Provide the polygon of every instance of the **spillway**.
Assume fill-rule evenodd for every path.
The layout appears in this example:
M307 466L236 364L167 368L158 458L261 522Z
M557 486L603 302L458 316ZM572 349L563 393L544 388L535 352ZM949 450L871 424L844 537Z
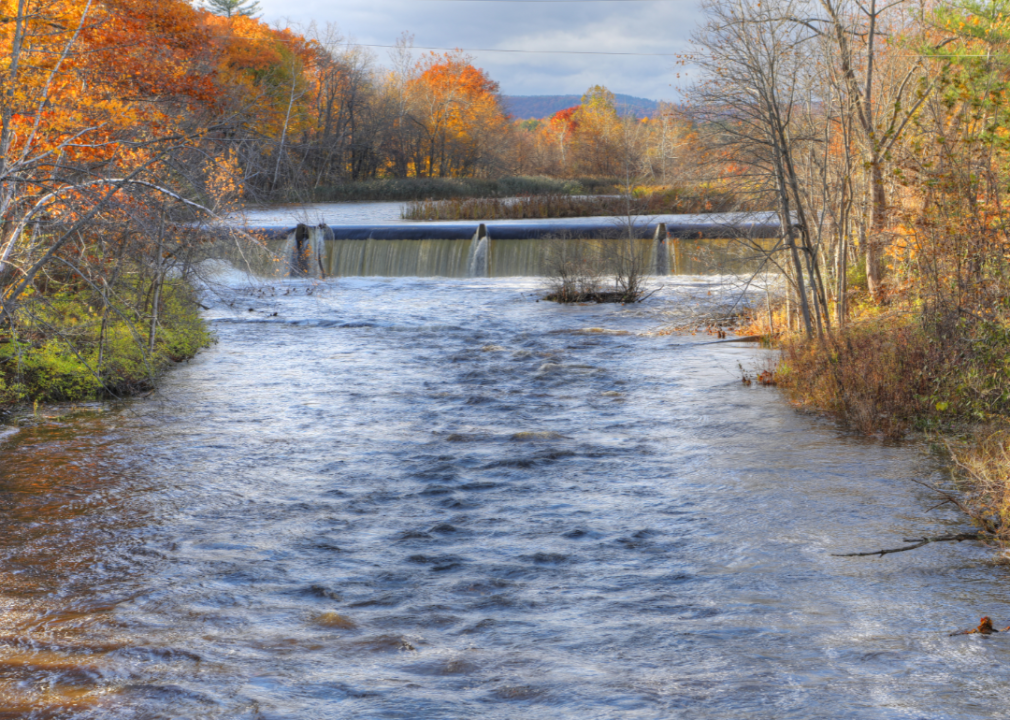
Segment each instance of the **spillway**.
M517 277L550 275L551 246L539 240L500 241L485 239L486 273L475 273L471 259L473 240L423 240L417 241L363 240L337 241L327 246L325 260L328 275L340 277L367 276L405 277ZM742 245L738 240L722 238L705 240L673 240L662 250L655 251L651 241L634 241L635 254L646 256L653 250L656 258L646 274L663 275L681 275L734 274L758 269L762 260L753 249ZM580 239L559 241L566 244L582 244L588 253L605 259L608 247L617 243L607 240ZM766 250L770 250L774 242L763 241Z
M626 218L579 218L558 220L466 222L384 223L365 225L299 225L295 228L258 228L262 232L285 238L278 251L285 260L284 271L291 276L482 277L551 276L556 270L558 257L569 257L577 250L582 261L607 274L632 263L644 275L688 274L731 274L757 271L766 260L766 253L775 246L780 227L773 212L679 216L669 215L629 222Z

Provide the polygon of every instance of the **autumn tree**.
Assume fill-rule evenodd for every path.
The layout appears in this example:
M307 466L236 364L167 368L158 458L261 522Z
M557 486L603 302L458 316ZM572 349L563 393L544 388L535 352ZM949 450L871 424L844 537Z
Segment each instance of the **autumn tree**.
M697 129L690 121L686 114L678 111L672 104L663 102L659 104L658 108L652 117L648 118L648 136L645 149L646 174L655 182L661 185L683 185L700 182L706 179L699 173L703 164L697 152L701 144Z
M412 152L412 173L419 177L445 177L473 175L485 170L492 159L489 152L497 136L508 132L508 123L500 103L497 84L482 71L471 64L471 58L458 51L439 55L431 52L417 63L416 76L408 85L411 111L410 118L422 133Z
M301 58L305 46L298 38L273 31L247 17L220 18L180 0L151 3L140 0L12 2L0 38L8 61L0 70L0 319L10 347L18 348L24 327L39 328L40 310L50 306L53 294L77 298L101 318L96 356L87 355L94 377L103 377L109 318L127 319L142 363L160 347L160 328L167 296L179 300L180 285L171 278L185 278L206 254L208 236L201 232L200 221L212 221L232 208L245 182L241 152L251 140L268 144L288 126L281 63L263 63L262 53L249 52L249 37L269 38ZM71 337L59 340L73 348Z
M322 30L310 28L310 37L313 43L314 57L309 70L313 86L310 125L307 131L304 158L306 166L311 169L313 189L347 179L354 180L372 175L376 168L375 145L378 134L370 121L376 104L370 59L361 49L342 45L342 38L334 27L330 26Z
M1010 134L1006 129L1010 120L1010 26L1007 2L981 3L970 0L941 7L929 17L930 26L922 47L923 57L933 62L932 92L924 99L922 112L916 114L898 158L898 176L904 201L887 256L900 286L918 294L931 317L958 317L957 323L1006 321L1010 251L1010 230L1006 222L1006 189L1010 180Z
M152 6L127 0L102 3L52 3L30 9L21 1L5 38L11 61L2 79L5 92L0 100L0 206L4 221L0 245L0 275L6 283L3 310L7 311L46 263L83 232L107 207L125 194L143 188L167 192L159 176L173 156L205 134L207 128L185 109L213 104L213 85L188 62L171 63L195 52L201 33L194 26L194 11L183 3ZM154 48L168 62L155 64L148 62ZM140 104L133 99L155 94L159 101Z
M578 128L573 141L573 151L578 169L584 174L610 176L621 175L624 170L620 150L621 120L615 107L613 94L604 87L598 85L590 88L584 96L575 116Z
M802 8L792 17L799 25L823 38L824 64L833 70L835 83L840 93L841 110L853 119L852 129L865 174L864 183L866 194L866 229L862 236L869 290L875 298L881 294L881 253L886 243L889 207L888 192L888 176L894 151L912 119L930 93L919 80L925 80L923 57L891 42L907 31L910 3L905 1L883 2L876 0L819 0L820 13L805 13Z
M549 136L549 144L557 150L559 171L563 175L567 173L569 164L570 147L572 140L579 128L579 123L575 116L579 112L580 106L574 106L559 111L553 115L543 129L544 133Z
M810 197L805 188L802 161L817 144L806 99L814 84L811 33L791 19L800 7L794 0L765 1L749 0L705 3L707 21L694 39L704 78L693 91L699 102L697 117L713 131L713 141L749 167L751 176L762 184L768 203L777 209L785 258L774 254L767 258L785 272L802 313L803 325L808 337L825 329L829 320L826 295L820 271L820 254L812 228Z

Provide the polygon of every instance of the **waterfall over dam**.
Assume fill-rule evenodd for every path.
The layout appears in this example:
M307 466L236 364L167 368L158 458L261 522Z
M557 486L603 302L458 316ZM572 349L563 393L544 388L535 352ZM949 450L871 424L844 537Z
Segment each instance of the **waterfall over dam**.
M553 273L557 257L579 253L579 259L603 273L613 273L618 267L632 265L645 275L690 274L730 274L759 270L780 231L775 213L736 213L686 216L669 215L652 218L589 218L471 222L389 223L366 225L299 225L293 229L272 227L250 229L276 238L283 237L283 246L275 249L282 255L284 273L292 276L335 277L360 276L485 277L547 276Z

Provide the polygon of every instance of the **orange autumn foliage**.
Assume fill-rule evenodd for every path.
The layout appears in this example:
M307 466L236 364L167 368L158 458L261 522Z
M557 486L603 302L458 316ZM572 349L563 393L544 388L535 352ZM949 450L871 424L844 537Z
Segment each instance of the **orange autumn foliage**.
M471 174L482 153L495 135L505 132L508 122L500 103L498 84L489 78L484 71L474 67L467 56L458 52L426 55L416 64L416 74L408 86L408 94L414 108L414 119L422 128L423 137L416 150L414 160L414 173L418 176L436 177L463 176Z
M23 21L4 23L0 36L5 61L0 67L0 82L9 90L2 107L5 167L22 166L57 150L64 162L85 164L91 171L116 166L123 172L148 162L163 150L158 141L179 142L182 135L193 142L229 122L256 122L258 132L268 136L277 132L285 114L286 87L302 82L303 65L313 55L308 43L290 32L274 30L259 22L242 16L227 21L180 0L152 3L145 0L60 0L39 3ZM17 0L1 0L0 10L5 16L17 15Z
M86 132L88 147L67 148L75 158L126 159L114 140L123 132L134 141L221 121L225 113L237 111L233 99L279 100L280 94L272 85L288 85L290 71L285 74L285 62L300 73L306 60L313 55L308 42L288 31L277 31L256 20L240 16L230 20L199 10L183 0L164 0L155 4L144 0L104 0L90 4L83 0L63 0L38 4L37 12L23 23L20 67L11 68L11 57L16 55L14 23L5 23L0 39L7 66L0 66L0 80L14 92L8 107L16 137L7 152L43 151L78 132ZM1 13L16 14L16 0L3 0ZM35 136L25 131L37 124Z
M203 204L217 205L216 192L234 196L233 178L240 176L230 137L253 131L266 140L297 128L304 118L300 102L309 92L305 69L316 51L309 42L291 32L275 30L258 21L243 17L226 20L179 0L0 0L0 223L0 311L26 289L43 264L50 261L72 237L97 230L97 223L117 223L124 228L166 212L165 201L191 214Z
M578 128L578 121L575 116L581 106L573 106L559 111L552 116L550 123L551 128L556 132L563 132L569 135L575 133Z

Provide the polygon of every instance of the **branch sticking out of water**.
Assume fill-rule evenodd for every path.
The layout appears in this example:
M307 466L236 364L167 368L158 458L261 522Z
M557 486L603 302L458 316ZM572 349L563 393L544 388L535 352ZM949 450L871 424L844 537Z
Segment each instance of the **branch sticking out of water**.
M691 344L703 345L727 343L740 342L755 342L770 341L771 336L767 335L748 335L746 336L737 336L729 338L697 343L693 343Z
M931 543L940 542L959 542L969 540L981 540L981 533L975 532L973 533L964 533L930 537L914 538L904 538L903 541L912 544L897 548L884 549L868 552L863 552L839 554L832 554L832 556L839 557L859 557L876 556L913 550Z

